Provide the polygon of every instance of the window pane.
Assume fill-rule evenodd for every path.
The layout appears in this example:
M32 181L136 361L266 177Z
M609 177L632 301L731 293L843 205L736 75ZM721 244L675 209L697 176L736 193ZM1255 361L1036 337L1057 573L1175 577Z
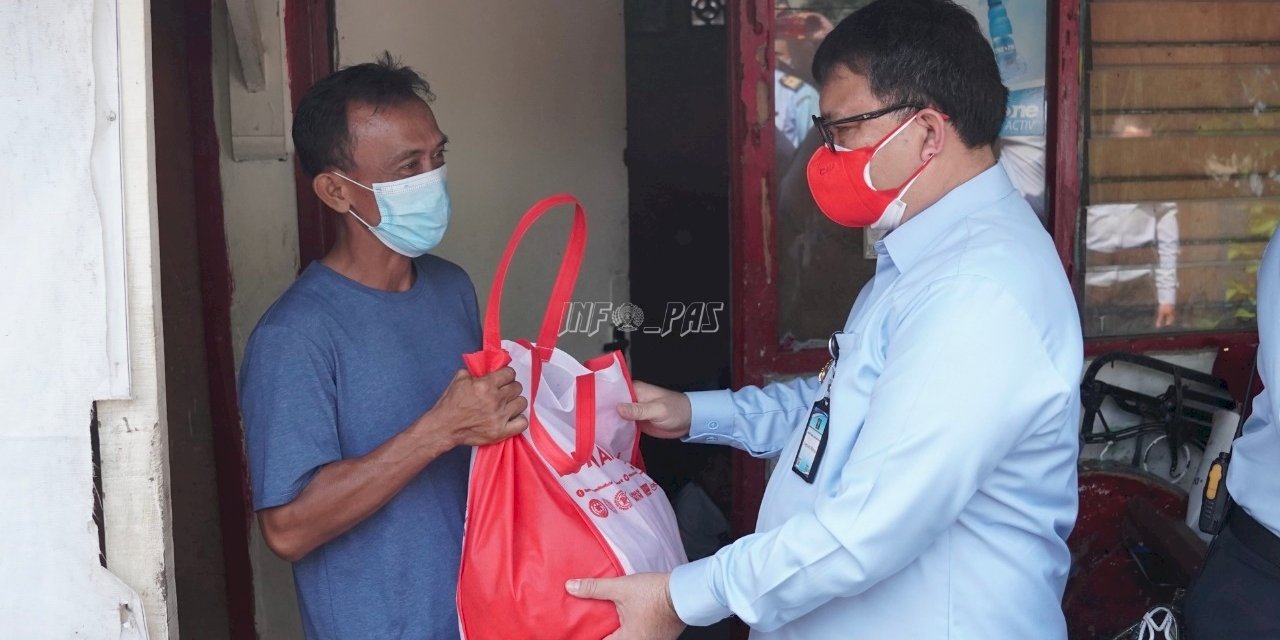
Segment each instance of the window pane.
M1256 268L1262 250L1280 218L1280 115L1274 110L1280 99L1280 2L1243 2L1094 0L1089 4L1086 101L1086 176L1079 272L1086 336L1119 336L1167 332L1250 330L1254 325Z
M818 92L810 72L814 51L833 25L871 0L791 0L778 2L775 18L775 179L773 194L777 214L769 218L777 239L777 256L766 256L766 276L778 279L779 337L781 349L825 348L829 334L843 326L853 299L875 272L874 233L841 227L827 219L813 202L804 173L809 159L820 144L820 133L811 126L810 115L818 112ZM1000 161L1038 215L1043 217L1045 132L1044 80L1047 0L958 0L959 4L972 12L995 49L1003 80L1011 91L1005 126L999 143Z
M874 252L869 259L864 254L864 230L840 227L826 218L816 206L809 191L805 172L808 160L821 143L820 134L812 125L811 116L819 113L817 85L811 74L813 55L824 36L839 21L871 0L825 0L779 3L775 18L775 146L777 269L779 304L779 343L783 349L825 348L829 335L843 326L851 303L875 270Z

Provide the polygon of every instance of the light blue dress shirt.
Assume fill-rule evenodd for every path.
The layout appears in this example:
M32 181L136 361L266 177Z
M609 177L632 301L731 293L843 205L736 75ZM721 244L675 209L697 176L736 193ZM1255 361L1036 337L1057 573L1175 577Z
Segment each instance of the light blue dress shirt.
M1272 387L1280 388L1280 324L1280 242L1276 235L1267 245L1258 271L1257 316L1259 337L1258 370L1264 388L1254 399L1252 413L1246 422L1242 436L1235 442L1228 472L1227 484L1230 494L1247 513L1273 533L1280 536L1280 467L1280 392L1272 392Z
M791 470L811 406L822 390L815 376L732 392L691 393L693 421L689 442L730 444L759 457L779 457L762 502L757 531L707 558L675 569L669 587L677 613L688 624L706 625L734 613L753 628L753 638L844 639L1056 640L1067 637L1061 601L1070 563L1066 539L1076 519L1079 389L1083 353L1079 318L1074 298L1049 235L998 164L957 188L877 243L877 274L859 295L839 338L839 361L830 377L830 439L812 485Z

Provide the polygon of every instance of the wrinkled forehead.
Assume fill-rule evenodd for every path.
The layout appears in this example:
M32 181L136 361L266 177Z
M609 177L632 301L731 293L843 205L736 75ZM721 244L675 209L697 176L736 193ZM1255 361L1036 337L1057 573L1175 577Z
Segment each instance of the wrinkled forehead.
M439 146L445 138L431 109L423 100L413 99L378 105L357 102L350 105L347 111L350 150L354 161L359 165L368 160L378 161L380 157L389 154L393 155L403 149L416 148L429 149Z

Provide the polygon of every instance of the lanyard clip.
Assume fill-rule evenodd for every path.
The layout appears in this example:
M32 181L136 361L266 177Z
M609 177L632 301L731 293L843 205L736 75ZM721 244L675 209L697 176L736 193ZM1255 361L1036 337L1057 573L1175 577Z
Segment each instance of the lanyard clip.
M835 365L838 359L839 351L839 345L837 340L837 336L841 335L843 331L836 331L830 337L828 343L828 348L831 358L821 369L818 374L818 379L819 383L823 382L830 371Z

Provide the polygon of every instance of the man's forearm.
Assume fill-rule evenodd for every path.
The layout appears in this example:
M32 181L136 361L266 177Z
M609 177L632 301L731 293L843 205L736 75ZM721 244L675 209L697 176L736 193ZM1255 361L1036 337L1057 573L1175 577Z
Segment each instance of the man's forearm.
M807 376L780 383L774 383L762 388L746 387L730 394L723 392L693 392L688 394L691 404L691 426L687 441L708 444L728 444L745 451L756 457L776 457L797 427L803 423L819 384L816 376Z
M456 446L448 432L432 422L430 413L422 422L416 423L364 456L330 463L319 470L297 498L287 504L261 511L259 516L264 536L269 547L284 559L295 561L345 532L380 509L432 461Z

